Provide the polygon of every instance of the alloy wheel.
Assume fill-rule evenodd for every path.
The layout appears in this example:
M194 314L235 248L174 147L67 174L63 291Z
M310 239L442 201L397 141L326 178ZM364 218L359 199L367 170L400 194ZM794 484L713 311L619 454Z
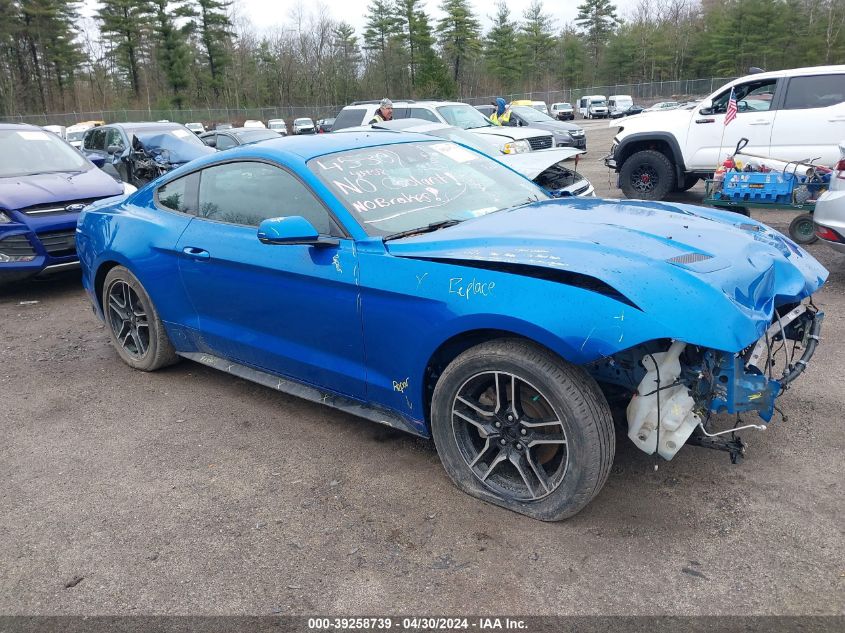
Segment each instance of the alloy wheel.
M135 290L125 281L118 280L109 287L107 309L108 321L117 342L131 357L137 359L143 357L149 348L150 340L148 317L141 301Z
M522 501L535 501L546 497L558 488L566 475L569 458L566 432L563 424L551 405L548 397L522 377L512 373L491 371L477 374L465 382L458 391L452 406L452 430L461 455L477 479L492 492L509 500Z

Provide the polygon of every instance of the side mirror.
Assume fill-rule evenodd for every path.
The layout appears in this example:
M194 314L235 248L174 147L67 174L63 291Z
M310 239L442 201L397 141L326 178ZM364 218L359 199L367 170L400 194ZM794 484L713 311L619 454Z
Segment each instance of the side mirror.
M711 99L704 99L699 105L699 113L703 115L708 115L713 113L712 110L713 105Z
M215 137L210 137L205 139L201 139L207 146L211 147L216 148L217 144L217 141Z
M338 246L339 240L330 238L322 238L314 226L307 220L300 216L289 216L291 217L270 218L262 221L258 228L257 237L262 243L272 245L289 245Z
M123 150L122 146L116 145L111 145L107 148L107 152L110 156L111 155L122 152Z

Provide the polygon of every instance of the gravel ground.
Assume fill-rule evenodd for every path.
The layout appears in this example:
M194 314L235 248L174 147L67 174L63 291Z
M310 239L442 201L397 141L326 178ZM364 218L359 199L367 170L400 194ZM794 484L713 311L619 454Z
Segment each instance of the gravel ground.
M618 442L615 466L603 492L577 517L557 525L540 523L472 499L450 485L431 443L186 362L154 374L135 372L120 362L87 302L76 275L19 285L0 293L0 435L0 614L398 614L844 614L845 558L843 551L843 361L845 257L817 243L809 248L832 272L816 301L827 312L823 343L805 376L780 401L789 421L773 423L767 432L744 434L751 448L744 463L732 467L726 454L686 446L672 462L656 462L623 438ZM613 135L604 122L586 123L590 152L580 166L602 196L618 196L601 161ZM791 214L768 211L754 216L785 231ZM703 193L698 187L678 199L695 203Z

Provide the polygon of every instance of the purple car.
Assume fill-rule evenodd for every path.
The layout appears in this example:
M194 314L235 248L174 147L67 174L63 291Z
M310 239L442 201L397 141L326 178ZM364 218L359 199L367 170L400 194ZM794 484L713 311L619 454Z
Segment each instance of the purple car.
M28 125L0 123L0 284L79 267L75 239L76 224L80 211L91 202L125 193L125 186L104 172L65 141L39 127Z

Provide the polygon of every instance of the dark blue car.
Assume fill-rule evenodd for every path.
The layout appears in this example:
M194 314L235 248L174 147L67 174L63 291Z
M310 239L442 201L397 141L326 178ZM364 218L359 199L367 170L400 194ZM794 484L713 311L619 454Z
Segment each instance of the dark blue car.
M447 472L460 488L479 498L545 521L573 516L599 492L612 466L615 444L612 408L622 411L630 440L644 451L670 460L686 443L718 448L740 457L743 446L718 413L752 412L769 421L778 395L804 370L817 345L822 317L811 301L828 272L788 238L744 216L684 205L572 198L552 199L535 184L487 156L451 142L411 133L356 132L277 140L218 153L171 172L123 200L88 206L79 219L78 238L85 287L120 356L130 366L147 372L186 359L425 437L432 437Z
M7 282L78 267L75 242L76 223L82 208L87 204L124 193L124 186L103 172L70 145L55 135L36 126L13 124L0 124L0 283Z

